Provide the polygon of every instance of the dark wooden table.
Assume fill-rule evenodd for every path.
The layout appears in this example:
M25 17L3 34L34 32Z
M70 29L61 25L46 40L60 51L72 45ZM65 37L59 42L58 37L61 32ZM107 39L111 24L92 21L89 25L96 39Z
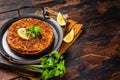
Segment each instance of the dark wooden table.
M48 6L49 7L56 10L62 12L63 14L67 14L71 17L70 18L78 22L83 24L83 32L70 48L64 53L65 60L66 60L65 64L67 68L67 71L65 75L61 80L120 80L120 0L62 0L64 1L54 0L0 0L0 12L4 12L0 15L0 27L7 21L12 18L16 16L17 16L17 9L23 6L31 6L38 5L44 7ZM13 72L1 68L0 69L0 80L6 80L19 76ZM32 12L32 10L28 10L28 11L20 13L23 14L31 12ZM27 80L22 78L17 80ZM10 10L14 10L10 12L5 12ZM12 79L15 80L17 79Z

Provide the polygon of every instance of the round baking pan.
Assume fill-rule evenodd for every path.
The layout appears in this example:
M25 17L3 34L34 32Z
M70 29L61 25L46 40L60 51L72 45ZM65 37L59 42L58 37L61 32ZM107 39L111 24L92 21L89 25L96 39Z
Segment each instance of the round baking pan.
M11 19L4 24L0 29L0 53L10 61L10 62L18 64L33 64L40 63L40 57L42 57L48 55L49 55L50 52L54 50L58 50L62 42L63 36L63 32L61 27L55 20L51 18L47 19L42 15L38 14L25 14L27 15L22 15L18 17L16 17L12 19ZM40 55L34 56L33 57L35 58L24 57L16 54L18 53L16 52L10 48L8 44L6 39L7 33L7 31L11 24L21 19L22 19L24 18L34 18L44 21L50 25L52 27L54 35L54 40L52 44L49 49L48 49L44 52L40 53Z

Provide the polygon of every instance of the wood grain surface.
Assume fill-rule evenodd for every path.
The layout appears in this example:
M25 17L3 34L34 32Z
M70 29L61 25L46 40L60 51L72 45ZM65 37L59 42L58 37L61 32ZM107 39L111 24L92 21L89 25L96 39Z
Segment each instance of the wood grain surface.
M65 63L67 70L65 76L60 79L62 80L120 80L120 0L66 0L60 1L56 0L0 0L0 11L4 14L0 14L0 27L8 20L16 16L17 16L17 9L23 6L29 6L36 5L44 7L50 7L55 10L58 11L62 12L64 14L68 14L70 17L72 19L79 23L83 23L83 31L82 33L69 49L68 48L64 54L64 56L66 61ZM12 72L8 73L2 69L0 69L0 74L0 80L8 80L12 77L11 76L16 77L16 74L12 73ZM22 14L33 12L37 9L33 9L35 10L26 10L21 11L21 15ZM10 76L11 77L7 79L2 76L1 75L11 74ZM10 12L4 12L10 10L14 10ZM60 80L58 77L57 80Z

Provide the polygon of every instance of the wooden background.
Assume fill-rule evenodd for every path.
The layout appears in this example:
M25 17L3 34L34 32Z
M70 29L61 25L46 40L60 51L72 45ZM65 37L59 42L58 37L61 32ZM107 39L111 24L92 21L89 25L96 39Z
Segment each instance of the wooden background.
M62 12L63 14L67 14L71 17L70 18L78 22L83 24L83 32L75 42L64 54L64 55L66 62L65 64L67 68L67 71L65 75L61 80L120 80L120 0L63 0L63 2L58 0L0 0L0 12L4 12L6 13L0 14L0 27L8 20L18 15L16 10L11 12L5 12L6 11L10 10L17 9L23 6L27 6L38 5L44 7L48 6L55 10ZM3 69L0 69L0 80L7 80L17 76L19 75L10 72ZM22 11L21 14L32 12L34 10L29 10L27 11Z

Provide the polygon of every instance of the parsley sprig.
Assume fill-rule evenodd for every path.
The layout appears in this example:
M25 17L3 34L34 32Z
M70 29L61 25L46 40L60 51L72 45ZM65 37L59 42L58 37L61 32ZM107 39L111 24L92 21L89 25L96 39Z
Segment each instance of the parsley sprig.
M47 80L55 76L56 78L57 76L62 77L65 73L66 71L64 63L63 56L62 56L56 51L51 52L51 54L49 57L45 57L41 58L40 57L41 63L37 65L28 65L28 67L42 71L41 72L41 77L43 80Z
M40 26L30 26L27 28L28 34L28 35L32 36L34 39L35 37L40 35L41 30Z

